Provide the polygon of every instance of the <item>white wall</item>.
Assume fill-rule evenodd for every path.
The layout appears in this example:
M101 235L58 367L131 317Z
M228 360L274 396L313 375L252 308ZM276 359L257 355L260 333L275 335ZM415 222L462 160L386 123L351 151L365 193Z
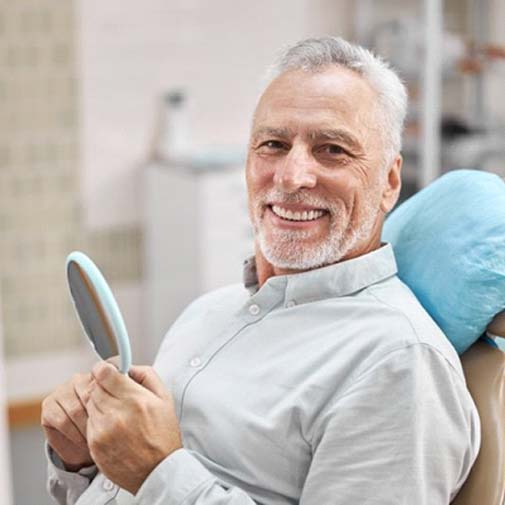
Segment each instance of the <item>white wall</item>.
M149 0L142 2L131 0L82 0L78 2L80 39L82 127L81 133L83 209L88 227L95 228L138 222L140 218L139 163L145 159L154 122L156 99L163 91L175 86L184 86L190 94L192 107L193 141L200 149L206 146L245 145L251 113L259 88L260 78L279 46L308 36L327 33L348 35L352 13L350 0L258 0L254 1L216 0L210 2L202 0Z

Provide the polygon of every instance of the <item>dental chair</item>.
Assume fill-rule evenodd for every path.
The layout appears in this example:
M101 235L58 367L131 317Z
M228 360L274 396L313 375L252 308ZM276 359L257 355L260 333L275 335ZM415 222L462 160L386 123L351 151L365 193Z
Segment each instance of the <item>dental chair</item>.
M505 415L505 352L480 339L472 345L461 357L468 387L477 407L481 422L481 448L476 461L467 480L454 500L451 505L503 505L505 497L505 431L504 427ZM505 310L495 317L488 327L488 334L505 338Z
M505 180L491 173L472 170L453 170L443 175L400 205L386 218L382 240L391 243L394 249L400 279L411 288L422 305L442 330L460 356L468 387L479 413L481 424L481 446L479 454L465 483L451 503L455 505L504 505L505 493L505 353L497 347L493 337L505 337Z

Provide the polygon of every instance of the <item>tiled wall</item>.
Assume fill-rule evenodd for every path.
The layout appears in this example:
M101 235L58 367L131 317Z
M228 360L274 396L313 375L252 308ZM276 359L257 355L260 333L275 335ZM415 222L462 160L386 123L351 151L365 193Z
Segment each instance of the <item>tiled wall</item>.
M79 248L90 253L111 280L140 278L140 234L134 229L103 231L91 235L83 230L79 197L79 158L78 89L76 66L74 3L48 0L1 0L0 5L0 283L6 355L10 357L72 346L82 338L70 304L65 281L64 266L65 257L71 250Z

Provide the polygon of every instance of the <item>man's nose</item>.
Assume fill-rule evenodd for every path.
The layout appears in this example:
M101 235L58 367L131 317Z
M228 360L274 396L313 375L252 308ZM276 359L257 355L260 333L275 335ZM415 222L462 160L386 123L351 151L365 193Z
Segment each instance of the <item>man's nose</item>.
M287 193L292 193L302 188L314 188L317 183L317 178L314 171L316 163L311 154L302 149L298 149L292 148L285 158L282 165L278 167L274 175L274 183L279 189Z

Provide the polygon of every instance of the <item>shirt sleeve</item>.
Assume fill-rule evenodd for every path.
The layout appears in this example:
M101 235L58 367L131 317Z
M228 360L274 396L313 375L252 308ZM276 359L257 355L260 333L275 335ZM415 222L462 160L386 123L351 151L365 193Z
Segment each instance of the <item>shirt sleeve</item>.
M47 489L51 497L60 505L74 505L83 492L87 489L91 482L97 474L97 470L96 466L85 467L76 472L65 471L63 463L46 441L45 447L46 455L48 462L48 474Z
M318 505L325 503L382 505L448 505L466 479L478 453L480 442L480 424L477 412L462 376L434 349L423 344L415 344L406 348L392 352L354 382L331 406L321 417L313 441L313 457L300 500L300 505Z
M253 505L257 503L244 491L237 487L226 485L215 477L211 472L207 470L189 450L182 448L175 451L162 461L148 477L139 490L135 497L137 505Z

